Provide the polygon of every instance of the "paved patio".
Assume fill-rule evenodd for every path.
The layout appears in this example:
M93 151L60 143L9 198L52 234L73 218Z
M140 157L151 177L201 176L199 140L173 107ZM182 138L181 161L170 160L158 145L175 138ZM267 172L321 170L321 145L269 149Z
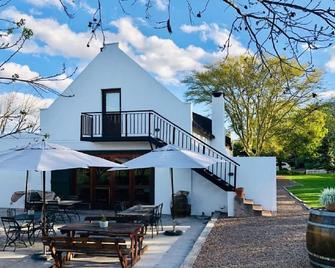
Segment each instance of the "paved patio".
M305 236L308 211L305 209L283 189L283 186L288 186L290 182L282 179L277 181L277 194L278 214L274 217L225 218L219 219L209 235L193 267L195 268L214 267L246 267L254 268L269 267L283 268L304 267L310 267L309 260L305 246Z
M173 237L164 236L162 231L152 239L150 229L145 239L145 243L148 247L141 259L134 267L137 268L148 268L152 267L165 268L176 268L180 266L191 249L195 241L203 229L206 223L193 217L189 217L185 218L177 219L178 229L183 230L184 232L183 236ZM0 250L0 268L25 267L25 268L50 267L53 261L47 262L33 261L30 256L34 253L42 251L42 243L35 243L34 247L24 248L17 248L15 254L10 247L4 252ZM66 263L65 267L121 267L117 259L106 258L102 257L83 257ZM169 216L163 216L163 220L164 230L168 230L173 227ZM5 237L2 229L0 229L0 249L2 249ZM101 215L98 211L96 214ZM111 266L111 260L113 264Z

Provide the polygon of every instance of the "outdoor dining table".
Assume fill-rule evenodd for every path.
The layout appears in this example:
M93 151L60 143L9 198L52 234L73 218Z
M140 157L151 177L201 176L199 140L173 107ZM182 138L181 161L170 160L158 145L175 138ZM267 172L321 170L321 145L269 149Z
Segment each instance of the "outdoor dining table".
M66 234L69 237L75 237L77 233L84 233L89 236L94 235L110 237L128 237L130 240L130 246L132 263L134 263L139 259L143 246L143 225L139 224L119 223L111 223L110 221L108 227L104 228L99 226L100 225L96 222L92 223L80 223L68 224L58 228L62 234Z
M144 217L142 218L150 217L152 214L156 206L154 205L136 205L117 213L117 216L122 217L135 217L133 218L140 217L138 218Z
M57 202L56 200L46 200L46 204L55 204L59 206L61 208L68 208L73 206L82 202L83 201L77 200L61 200ZM29 204L32 205L37 205L42 206L43 204L43 202L41 201L30 201Z

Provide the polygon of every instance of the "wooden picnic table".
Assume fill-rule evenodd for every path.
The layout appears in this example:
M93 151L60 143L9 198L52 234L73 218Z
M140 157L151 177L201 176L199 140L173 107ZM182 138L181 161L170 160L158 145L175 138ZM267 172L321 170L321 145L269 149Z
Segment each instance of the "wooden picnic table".
M143 225L139 224L119 223L109 223L108 228L101 228L98 223L75 223L73 224L68 224L61 227L59 229L62 234L67 234L68 237L75 237L76 233L80 232L88 236L96 235L100 236L113 237L129 237L130 241L131 259L132 265L140 258L140 254L142 249L143 239Z
M136 205L129 208L118 213L117 212L117 216L122 217L122 216L129 217L149 217L152 215L153 211L156 206L154 205Z

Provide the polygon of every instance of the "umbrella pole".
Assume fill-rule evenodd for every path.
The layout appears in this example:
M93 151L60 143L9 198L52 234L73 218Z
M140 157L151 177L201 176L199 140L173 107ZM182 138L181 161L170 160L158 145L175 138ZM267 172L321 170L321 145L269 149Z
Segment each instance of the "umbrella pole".
M43 199L42 202L43 202L42 207L42 237L47 236L46 223L46 173L44 170L42 173L42 192L43 190L42 199ZM31 255L32 259L41 261L45 261L49 260L50 256L47 256L46 253L46 247L43 243L43 249L42 253L35 253Z
M42 235L45 236L46 236L46 172L44 171L42 172L43 184L43 197L42 214ZM46 252L46 248L44 244L43 246L43 253L45 256Z
M174 188L173 172L173 168L170 168L171 187L172 206L171 215L173 222L173 229L172 231L168 230L164 232L165 235L172 236L178 236L182 234L183 232L181 230L177 230L175 229L176 225L175 216L175 205Z
M25 189L25 199L24 203L25 201L25 207L23 208L27 209L27 204L28 196L27 198L28 190L28 184L29 172L27 169L26 174Z
M173 168L170 168L170 172L171 184L171 192L172 190L171 194L172 206L172 212L171 210L172 214L173 226L173 231L175 228L175 207L174 190L174 185L173 172Z

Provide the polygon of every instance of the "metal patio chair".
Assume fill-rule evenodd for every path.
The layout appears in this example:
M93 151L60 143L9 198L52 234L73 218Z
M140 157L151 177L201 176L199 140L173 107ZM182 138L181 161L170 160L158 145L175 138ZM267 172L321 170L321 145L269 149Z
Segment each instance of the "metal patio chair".
M31 235L32 230L30 229L31 227L31 223L26 223L20 224L16 221L14 217L1 217L1 219L6 237L5 246L4 244L3 251L7 248L5 247L11 247L9 246L14 245L14 253L16 250L17 244L22 244L26 247L28 246L24 240L24 236L27 236L27 239L30 245L32 245L32 242L30 241Z
M157 208L155 218L157 223L156 224L161 227L161 231L163 231L162 216L163 203L162 203L158 205Z

